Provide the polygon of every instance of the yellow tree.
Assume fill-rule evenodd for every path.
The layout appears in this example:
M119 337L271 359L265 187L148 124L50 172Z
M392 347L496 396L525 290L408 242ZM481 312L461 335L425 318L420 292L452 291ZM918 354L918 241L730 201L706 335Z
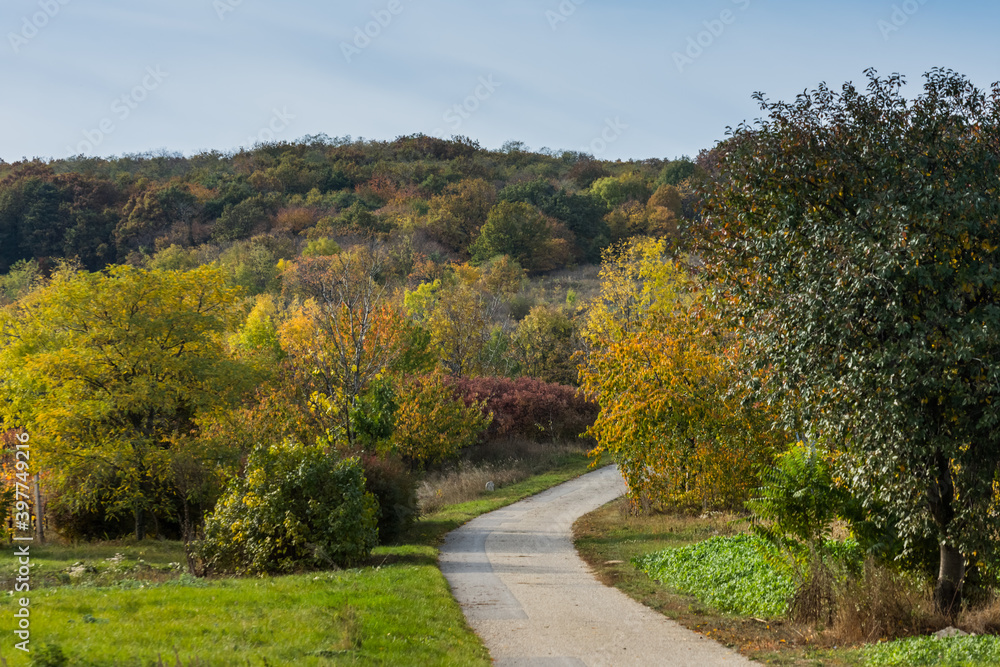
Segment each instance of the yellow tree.
M329 415L331 425L338 425L349 444L355 445L356 434L351 415L358 399L373 380L392 366L404 349L404 320L392 301L388 283L383 279L386 271L385 256L379 251L364 246L332 256L304 259L286 273L287 283L293 292L306 298L305 303L280 327L279 336L298 384L307 392L306 399L315 415Z
M494 370L501 361L504 339L508 334L509 322L503 307L519 289L525 272L507 257L502 257L481 268L463 264L454 266L445 278L422 284L415 291L405 293L405 304L410 316L430 332L432 347L449 373L459 377L482 374L488 370Z
M703 305L697 281L679 263L666 258L664 242L641 238L608 253L601 272L602 294L591 310L584 334L589 347L581 373L582 390L598 401L602 411L590 432L598 441L594 454L610 453L618 463L634 502L645 500L664 503L724 507L739 506L755 484L759 467L769 462L782 439L769 431L768 416L755 407L745 408L734 381L740 348L738 336L721 328Z
M0 417L7 426L28 428L43 464L52 470L63 493L76 508L96 509L100 503L108 514L133 513L137 540L145 537L147 516L173 515L174 461L181 444L196 433L198 416L235 401L252 380L249 369L228 357L223 336L231 323L235 294L218 270L205 267L188 272L141 270L120 265L100 274L64 270L0 314L0 365L5 369L0 388Z

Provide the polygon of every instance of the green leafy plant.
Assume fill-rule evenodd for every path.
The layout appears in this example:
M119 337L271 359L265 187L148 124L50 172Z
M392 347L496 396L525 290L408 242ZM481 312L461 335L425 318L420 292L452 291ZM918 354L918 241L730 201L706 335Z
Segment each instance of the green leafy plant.
M319 446L306 446L292 441L278 446L257 446L250 455L245 474L233 481L206 522L205 538L197 548L207 571L249 573L287 572L305 568L354 565L366 558L377 543L376 501L366 490L362 464L355 458L339 460Z
M667 550L634 559L633 563L652 578L680 591L691 594L721 611L738 613L752 616L777 617L786 614L788 602L796 590L791 573L781 567L776 547L759 536L740 535L732 537L714 537L690 546Z

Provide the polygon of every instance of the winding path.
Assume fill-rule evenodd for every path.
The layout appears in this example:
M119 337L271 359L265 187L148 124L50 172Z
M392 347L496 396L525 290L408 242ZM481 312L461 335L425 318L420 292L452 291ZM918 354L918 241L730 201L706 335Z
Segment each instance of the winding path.
M745 657L679 625L614 589L601 584L578 556L572 544L572 523L579 517L622 495L625 485L613 465L594 472L507 507L479 517L449 534L441 550L440 565L472 628L481 636L498 667L656 666L685 667L756 665Z

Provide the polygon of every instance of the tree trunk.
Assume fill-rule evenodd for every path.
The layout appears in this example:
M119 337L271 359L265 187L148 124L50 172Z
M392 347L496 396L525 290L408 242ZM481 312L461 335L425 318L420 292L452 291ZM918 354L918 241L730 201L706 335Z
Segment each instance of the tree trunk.
M136 505L134 512L135 524L135 536L137 541L142 541L146 532L146 523L145 514L141 506Z
M955 547L942 543L940 549L940 565L939 576L934 594L936 609L951 618L958 611L961 605L962 586L965 576L966 563L963 554Z

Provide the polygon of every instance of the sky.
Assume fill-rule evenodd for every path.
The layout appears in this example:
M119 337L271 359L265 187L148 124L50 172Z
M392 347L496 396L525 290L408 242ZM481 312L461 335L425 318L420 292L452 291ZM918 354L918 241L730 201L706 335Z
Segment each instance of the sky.
M1000 78L1000 2L945 0L701 0L652 1L642 0L368 0L346 3L311 0L4 0L0 15L0 160L63 158L79 154L103 156L165 151L188 155L207 150L231 151L261 142L293 141L308 135L390 140L402 135L468 136L491 150L516 140L532 150L583 151L608 160L691 157L726 137L726 128L760 116L751 94L759 90L773 100L789 100L822 82L839 89L847 80L863 87L867 68L906 75L908 97L919 95L923 73L936 66L959 71L984 89Z

